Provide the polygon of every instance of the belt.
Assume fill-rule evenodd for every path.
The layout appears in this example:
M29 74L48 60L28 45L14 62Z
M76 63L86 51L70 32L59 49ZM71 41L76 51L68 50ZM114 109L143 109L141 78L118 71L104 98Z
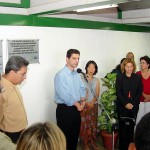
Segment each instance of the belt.
M63 103L58 103L58 106L62 106L71 108L72 107L76 108L76 106L72 105L73 106L69 106Z

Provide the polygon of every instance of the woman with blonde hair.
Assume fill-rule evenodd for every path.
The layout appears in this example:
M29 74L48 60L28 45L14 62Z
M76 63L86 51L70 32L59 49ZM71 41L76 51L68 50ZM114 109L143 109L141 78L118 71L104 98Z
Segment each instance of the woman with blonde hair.
M126 54L126 58L128 58L134 60L134 56L133 52L129 52Z
M52 123L47 122L45 123L38 123L31 126L24 131L21 135L18 141L16 150L65 150L66 148L66 140L64 135L57 125L56 125Z
M122 62L121 68L122 74L119 74L116 79L116 86L117 102L116 100L117 105L117 109L119 121L119 150L128 150L129 143L133 142L134 129L136 117L137 117L137 113L139 108L140 98L142 94L142 90L143 88L142 83L141 76L137 74L135 74L136 66L134 60L127 58Z

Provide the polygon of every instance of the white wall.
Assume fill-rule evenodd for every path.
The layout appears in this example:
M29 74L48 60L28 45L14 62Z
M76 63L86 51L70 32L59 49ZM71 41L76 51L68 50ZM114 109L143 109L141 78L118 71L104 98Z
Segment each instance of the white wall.
M120 61L125 56L128 51L132 51L135 55L136 61L139 66L139 61L138 61L141 56L148 55L150 56L150 33L145 33L125 32L115 31L97 30L60 28L40 27L30 27L0 26L0 39L3 39L3 51L4 65L6 64L7 60L6 39L39 39L39 44L40 64L30 64L28 71L27 78L20 87L23 96L29 122L29 125L34 122L45 121L56 121L55 115L55 111L56 105L54 102L54 79L55 73L61 69L65 64L65 59L66 51L71 48L75 48L80 50L81 54L79 67L84 71L84 67L88 60L93 60L97 62L99 68L99 72L97 75L98 78L104 77L106 73L111 71ZM101 87L101 91L103 91L103 87Z

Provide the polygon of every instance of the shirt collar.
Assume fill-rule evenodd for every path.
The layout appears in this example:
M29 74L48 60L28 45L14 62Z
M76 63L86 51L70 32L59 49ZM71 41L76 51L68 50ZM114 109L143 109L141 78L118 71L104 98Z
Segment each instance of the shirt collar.
M67 65L64 67L67 73L70 74L76 74L77 73L76 70L71 71L68 67Z
M5 83L13 88L15 88L17 86L13 84L8 80L3 77L2 76L2 81L5 82Z

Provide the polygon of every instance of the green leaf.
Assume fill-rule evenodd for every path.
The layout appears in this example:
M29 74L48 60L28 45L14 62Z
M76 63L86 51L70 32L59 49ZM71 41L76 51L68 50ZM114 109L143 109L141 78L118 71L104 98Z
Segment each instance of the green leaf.
M115 81L116 83L116 73L109 73L103 78L101 78L102 82L103 82L102 86L106 86L107 88L101 95L101 97L99 101L102 103L105 109L105 112L103 109L101 106L102 105L98 105L101 107L102 112L98 118L99 126L100 130L104 130L104 129L108 131L108 133L111 133L112 131L112 126L110 120L107 115L108 114L110 117L111 118L117 119L116 120L117 124L118 122L116 107L115 102L117 97L116 94ZM107 114L105 113L107 112Z

